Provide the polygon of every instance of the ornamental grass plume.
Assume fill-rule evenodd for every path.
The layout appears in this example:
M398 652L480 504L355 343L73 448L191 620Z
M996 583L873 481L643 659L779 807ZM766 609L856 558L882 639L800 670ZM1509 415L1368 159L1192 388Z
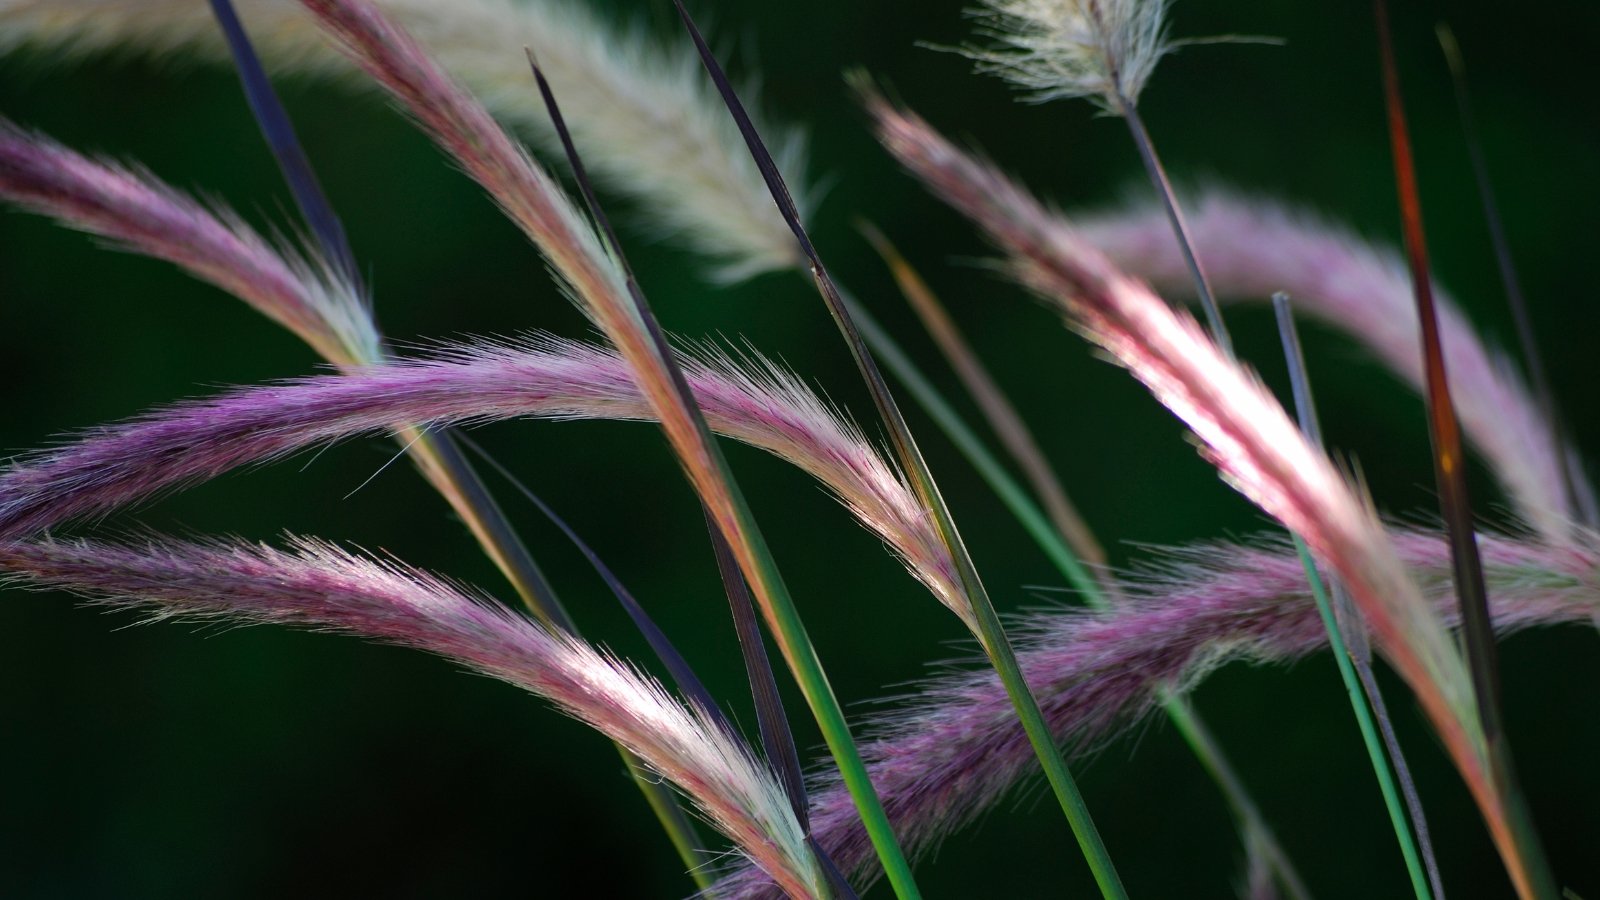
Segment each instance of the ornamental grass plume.
M572 635L550 632L509 612L498 603L401 564L375 562L315 540L291 540L288 553L262 545L200 544L151 539L140 547L80 542L0 543L0 564L12 580L28 586L62 588L113 606L150 609L153 617L288 625L339 632L428 651L537 694L626 747L690 797L707 818L792 898L824 898L824 879L774 775L705 711L676 700L648 676Z
M169 144L249 170L222 130L151 136L145 156L169 181L107 155L50 102L32 103L6 66L45 62L32 84L55 85L61 66L119 52L165 60L223 61L226 46L201 2L0 0L0 93L0 199L138 254L168 261L286 325L338 372L231 388L192 387L297 374L271 368L210 370L245 339L211 333L175 350L148 338L173 309L116 282L103 298L73 294L100 273L1 247L0 289L43 270L51 280L15 293L16 445L41 441L26 412L33 394L99 400L95 426L0 463L0 579L184 621L273 624L352 635L423 650L531 690L630 749L712 825L696 877L708 897L853 897L857 891L918 896L907 856L930 894L1025 897L1090 890L1064 837L1010 808L1037 788L1038 763L1000 675L972 653L846 720L832 694L855 704L915 675L959 629L872 554L886 547L968 630L981 635L970 588L979 570L1004 615L1026 585L1060 574L1084 596L1005 620L1045 735L1078 763L1132 735L1164 748L1150 712L1165 708L1186 737L1205 711L1213 754L1237 830L1209 787L1191 804L1172 791L1197 776L1103 753L1083 786L1132 896L1213 895L1233 884L1253 896L1393 895L1400 880L1367 778L1350 779L1348 717L1320 675L1263 701L1285 666L1329 647L1302 565L1281 535L1205 540L1253 524L1181 484L1181 452L1117 443L1141 414L1116 377L1061 354L1025 360L1034 326L1000 303L976 310L936 265L952 246L927 235L929 201L844 154L838 132L817 142L853 212L879 223L949 304L944 343L962 328L992 410L1014 391L1004 443L1035 431L1031 479L1054 468L1084 513L1079 545L1108 551L1084 568L984 434L966 423L947 379L870 315L887 301L838 215L811 218L798 127L758 123L800 205L785 222L687 40L614 27L584 5L543 0L237 0L246 27L273 73L298 77L288 98L319 165L335 139L352 149L328 184L364 253L354 265L275 222L273 198L199 199ZM585 777L622 774L614 758L580 753L516 715L463 713L470 735L443 728L425 680L367 668L313 682L339 721L301 727L264 703L281 657L241 653L201 679L182 653L117 665L88 640L56 645L44 630L63 611L14 596L0 638L15 665L0 718L17 695L66 711L73 728L17 713L16 772L51 786L47 814L18 789L0 814L0 892L105 893L70 879L108 875L119 895L232 894L331 848L356 888L470 895L504 889L631 896L649 878L661 896L694 891L651 827L642 843ZM1003 244L1011 270L1178 412L1231 484L1316 545L1324 574L1346 582L1469 785L1461 791L1427 741L1409 744L1440 840L1442 879L1456 897L1504 891L1486 849L1505 832L1449 630L1459 624L1445 536L1378 517L1408 470L1377 458L1374 499L1296 431L1265 388L1162 299L1191 293L1194 273L1156 207L1064 217L882 106L896 148ZM646 643L702 689L663 690L573 587L561 552L526 533L597 649L432 571L454 572L421 507L389 507L386 479L343 499L340 540L384 548L370 557L317 537L277 545L220 538L106 537L163 496L216 481L175 506L214 503L203 529L282 530L281 508L329 506L309 485L342 457L328 445L382 435L407 445L449 426L540 433L527 419L662 422L692 495L612 425L577 426L491 466L555 489L599 537L584 554L613 586L617 568L660 622ZM1442 309L1445 348L1465 429L1516 518L1490 518L1480 535L1496 632L1600 621L1600 535L1583 515L1585 480L1564 475L1587 425L1575 416L1564 438L1476 320L1480 290L1447 268L1464 302ZM1422 384L1406 278L1385 250L1277 203L1200 194L1187 230L1220 295L1248 300L1287 290L1300 309L1346 332L1411 385ZM979 62L1041 100L1077 95L1131 119L1157 62L1172 51L1163 2L982 0ZM633 200L620 212L713 257L715 281L831 263L857 290L837 299L863 341L977 467L1018 522L1005 519L935 437L920 435L929 470L902 469L860 411L859 385L835 383L826 353L776 279L723 292L671 246L638 254L636 279L600 207ZM958 10L919 5L908 15L881 15L863 44L844 6L785 13L777 100L867 142L858 117L826 102L837 64L858 54L915 98L946 82L905 77L881 47L906 47ZM1540 762L1530 796L1564 883L1587 895L1584 669L1561 670L1562 706L1523 700L1539 670L1507 654L1511 724L1554 723L1519 747L1580 760L1570 771ZM816 750L818 731L799 720L787 755L759 698L760 745L726 673L763 646L752 615L732 630L703 604L714 583L699 514L684 499L701 500L730 599L748 585L825 732L805 780L784 759ZM466 226L460 179L429 183L384 120L325 115L320 90L379 85L540 252ZM158 677L215 684L227 718L150 753L99 727L102 698L166 731ZM1048 146L1060 191L1103 197L1111 180L1066 114L1066 136L1017 132L1020 146ZM152 759L193 768L255 717L282 724L228 761L249 772L200 789L159 778ZM368 721L343 688L403 702L394 732L340 763L341 726ZM250 470L296 457L311 461L266 513L221 499ZM383 825L349 819L325 781L295 786L300 755L336 784L370 782ZM101 321L130 328L120 370L72 353ZM1220 123L1243 123L1238 97L1192 67L1193 98ZM599 333L568 335L527 300L563 291ZM203 72L140 120L181 121L209 85ZM711 431L787 463L729 447L741 476L777 472L746 501ZM862 541L828 505L772 502L814 485L837 499L872 536ZM26 755L55 732L92 750L92 765ZM936 473L950 500L948 530L918 491ZM601 190L580 208L561 181L587 167ZM177 383L143 393L132 370L156 359ZM42 294L70 347L34 339ZM961 129L986 134L1008 112L967 106ZM262 785L281 813L239 802L234 782ZM228 818L183 809L184 793L219 797ZM1254 149L1272 145L1282 122L1240 125ZM98 682L78 698L55 683L82 671ZM549 122L558 100L574 142L561 147ZM1289 120L1322 107L1315 92L1298 92ZM686 336L752 329L752 345ZM1264 671L1208 678L1232 661L1271 665ZM139 823L137 835L100 821L110 807ZM166 87L194 71L133 69ZM163 815L207 828L173 841ZM1358 142L1360 129L1330 110L1328 128ZM393 341L375 328L369 296L380 296ZM1239 338L1272 379L1243 313ZM972 540L970 562L949 543L956 522ZM48 428L84 425L66 400ZM786 67L827 59L802 87ZM1395 727L1409 740L1413 706L1399 700ZM1211 707L1223 692L1257 724ZM985 819L984 839L940 844ZM1314 375L1343 378L1310 345ZM490 795L512 812L503 824L482 811ZM524 47L552 88L541 100ZM397 806L438 792L413 819ZM773 559L797 574L791 599ZM1477 799L1491 836L1465 811ZM399 304L425 297L426 320ZM1301 66L1299 35L1282 65ZM236 868L242 846L261 869Z
M1021 660L1058 740L1079 756L1089 755L1156 709L1163 683L1187 691L1231 660L1284 664L1326 648L1328 638L1311 597L1299 559L1281 536L1265 536L1244 544L1203 544L1166 552L1123 582L1128 601L1104 613L1064 607L1030 614L1016 622ZM925 681L897 708L871 717L863 750L890 812L912 852L929 851L961 825L995 809L1023 783L1032 764L1031 752L994 673L956 671ZM1589 622L1600 610L1600 544L1586 531L1574 546L1560 549L1491 535L1481 536L1497 627L1505 633L1532 626ZM1439 533L1395 529L1389 533L1394 549L1443 621L1456 618L1448 545ZM846 797L819 775L812 814L818 841L847 873L872 859ZM768 897L773 887L760 872L747 868L726 878L718 890L733 897Z
M1125 104L1135 102L1160 59L1175 48L1166 33L1165 15L1168 0L982 0L982 5L972 12L982 34L995 40L994 48L968 48L963 52L978 62L980 71L998 75L1026 93L1028 101L1041 103L1059 99L1086 97L1109 112L1120 113Z
M532 336L515 343L445 348L432 359L407 360L344 375L304 379L275 386L251 388L154 412L119 426L101 427L63 448L16 461L0 475L0 537L25 537L146 501L162 493L335 440L389 430L397 420L434 425L478 423L509 418L654 420L656 416L615 351L545 336ZM686 375L709 422L719 433L771 452L817 479L905 561L912 573L947 604L959 596L948 556L904 481L855 429L781 367L755 356L743 366L712 350L685 360Z
M1416 311L1406 267L1397 252L1377 246L1311 212L1214 188L1202 194L1190 205L1190 223L1210 279L1221 299L1264 301L1278 290L1293 295L1296 309L1339 329L1367 347L1377 359L1420 390L1423 380ZM1563 473L1573 450L1553 445L1553 432L1521 375L1499 349L1484 343L1452 298L1440 289L1437 293L1442 339L1448 356L1453 394L1466 436L1490 464L1523 523L1547 540L1563 541L1577 512L1566 492ZM1075 230L1120 268L1167 296L1193 295L1188 270L1160 209L1153 204L1136 204L1123 209L1073 217ZM1577 488L1587 495L1593 491L1580 472Z
M110 241L113 245L170 262L242 300L297 335L327 360L343 366L368 364L381 357L380 344L365 297L327 261L265 239L230 210L207 205L164 184L147 172L83 156L40 134L26 131L0 117L0 198Z

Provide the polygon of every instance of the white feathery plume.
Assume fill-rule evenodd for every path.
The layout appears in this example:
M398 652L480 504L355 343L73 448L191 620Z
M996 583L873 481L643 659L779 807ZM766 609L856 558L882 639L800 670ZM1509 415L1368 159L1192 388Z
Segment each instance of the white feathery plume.
M979 71L1000 76L1025 92L1032 103L1085 96L1109 112L1120 114L1124 106L1135 102L1159 60L1175 46L1167 38L1164 17L1169 0L982 0L983 5L970 13L981 22L980 31L997 42L993 48L964 47L961 52L978 62Z
M719 259L718 276L730 280L796 265L799 258L793 237L768 198L766 188L735 127L701 73L698 58L685 46L666 46L637 29L616 29L580 6L560 0L379 0L378 6L413 35L503 121L559 150L528 71L524 47L532 48L558 96L588 166L613 189L643 200L664 231ZM0 52L27 45L74 55L123 50L225 62L229 53L206 5L195 0L0 0ZM239 12L264 62L281 72L337 77L354 88L371 86L321 34L311 16L295 0L235 0ZM805 149L801 130L758 123L790 185L804 185ZM804 209L806 190L796 196Z

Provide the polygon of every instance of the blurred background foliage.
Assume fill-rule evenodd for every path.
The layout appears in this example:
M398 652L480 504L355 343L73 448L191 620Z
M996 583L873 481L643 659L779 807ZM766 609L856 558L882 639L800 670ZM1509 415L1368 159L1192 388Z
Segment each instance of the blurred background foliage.
M57 596L6 590L0 611L0 893L13 897L373 895L683 896L691 885L604 741L515 690L413 652L276 629L139 627ZM812 177L831 186L813 230L835 274L877 312L971 413L851 220L874 219L929 278L1031 422L1080 508L1121 565L1151 558L1148 546L1256 533L1266 523L1192 452L1180 427L1134 383L981 262L988 252L970 228L899 172L872 141L840 75L863 66L948 133L969 140L1067 209L1146 193L1125 129L1081 103L1025 106L958 56L920 47L968 40L962 0L820 0L802 4L695 4L744 74L759 72L772 118L804 123L812 138ZM1433 25L1448 19L1466 54L1485 145L1554 385L1582 447L1600 447L1594 407L1596 307L1578 257L1594 251L1600 136L1589 54L1600 31L1600 6L1569 2L1524 8L1427 0L1394 11L1436 273L1489 335L1513 341ZM223 386L296 376L318 368L309 350L238 303L159 264L113 252L31 216L0 214L0 371L8 390L0 437L8 453L53 444L62 434ZM1226 183L1311 205L1386 243L1398 234L1373 29L1366 5L1182 0L1171 12L1176 37L1233 33L1281 36L1285 45L1190 46L1164 62L1144 95L1145 116L1179 181ZM374 285L383 327L400 342L542 330L587 334L520 235L402 119L371 94L292 77L281 84L289 108ZM747 726L753 716L701 519L664 441L642 425L505 423L475 433L594 544ZM1334 668L1324 656L1287 669L1227 666L1196 697L1315 891L1323 897L1402 896L1404 871ZM162 177L228 202L261 226L284 228L291 206L228 69L131 56L67 66L27 52L0 59L0 112L76 146L142 162ZM943 660L973 656L958 624L804 476L736 446L730 451L842 698L862 715ZM286 530L353 542L512 596L444 506L403 463L382 470L393 444L369 439L204 485L109 525L272 540ZM1079 765L1088 800L1133 896L1222 897L1235 891L1243 857L1220 797L1170 727L1153 720ZM1600 895L1599 653L1592 632L1569 629L1518 636L1504 647L1505 704L1525 783L1559 874L1585 897ZM647 216L613 198L638 275L666 325L680 335L744 341L784 361L864 419L871 408L821 303L798 277L769 275L728 289L711 284L703 261L653 237ZM1345 340L1311 328L1307 352L1330 443L1356 461L1384 512L1424 521L1436 515L1422 404ZM928 897L1091 895L1092 885L1060 815L1036 782L919 867ZM1010 611L1062 600L1034 589L1060 579L950 446L915 409L910 413L998 605ZM1455 897L1506 897L1510 891L1471 802L1396 680L1385 681L1429 811L1448 888ZM504 500L587 634L639 659L644 647L582 560L538 515L504 491ZM1254 307L1230 312L1243 356L1280 388L1283 370L1268 314ZM614 14L678 41L667 3L613 0ZM1503 522L1494 484L1475 471L1480 515ZM821 746L804 712L792 717L803 747Z

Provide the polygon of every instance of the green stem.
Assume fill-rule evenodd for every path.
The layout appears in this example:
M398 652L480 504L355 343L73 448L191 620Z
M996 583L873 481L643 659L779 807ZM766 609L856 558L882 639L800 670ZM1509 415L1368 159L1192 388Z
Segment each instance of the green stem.
M650 398L666 434L689 475L701 474L705 483L695 485L730 549L743 548L739 561L747 581L760 599L770 628L815 718L895 892L903 900L921 900L912 873L870 779L842 712L762 532L735 477L702 412L656 316L636 280L607 217L594 194L584 166L561 115L559 105L530 52L529 58L543 99L590 212L623 271L634 322L609 328L608 335L622 350L643 389L665 381L668 391ZM703 57L714 67L709 49L681 5L677 8Z
M760 531L756 527L738 484L728 480L737 518L747 527L748 545L756 557L756 570L769 597L775 630L784 637L779 643L814 716L894 890L900 900L920 900L920 892L869 775L814 648ZM726 462L714 443L715 461L726 473Z
M1200 262L1195 252L1186 221L1148 131L1133 102L1119 93L1119 112L1126 123L1148 177L1155 188L1178 242L1214 339L1228 357L1232 358L1234 354L1231 338Z
M1328 634L1333 654L1352 706L1393 827L1401 848L1410 879L1418 900L1429 900L1431 894L1427 875L1411 835L1404 807L1392 776L1377 730L1323 584L1307 546L1298 535L1290 535L1306 572L1315 602Z
M840 292L865 339L876 355L976 470L1069 583L1096 609L1106 609L1111 604L1102 586L1061 537L1044 512L933 385L880 323L847 293ZM1242 827L1253 830L1262 840L1264 851L1292 899L1309 900L1310 895L1268 823L1197 714L1172 693L1165 692L1163 705L1181 734L1214 780L1230 805L1243 820Z
M893 400L853 315L858 309L850 305L818 266L815 279L864 377L899 458L954 561L978 628L978 636L991 663L998 673L1102 894L1109 900L1126 900L1126 891L1075 782L1017 662L1015 653L942 497L901 413Z

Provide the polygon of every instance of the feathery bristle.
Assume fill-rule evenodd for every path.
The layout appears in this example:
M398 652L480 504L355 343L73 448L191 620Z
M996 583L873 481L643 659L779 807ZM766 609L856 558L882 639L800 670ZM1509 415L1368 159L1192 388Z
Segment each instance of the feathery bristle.
M0 543L0 566L8 579L77 592L119 606L153 609L155 617L273 623L340 632L425 650L538 694L627 748L691 798L710 822L794 898L826 897L823 880L776 777L702 709L678 701L641 671L571 635L548 631L494 603L413 568L358 557L321 541L300 539L289 553L258 545L150 541L139 548L84 542Z
M116 246L177 264L196 277L234 295L299 336L325 358L341 365L369 364L381 358L380 342L361 293L332 261L263 238L229 210L202 203L166 185L147 172L83 156L42 135L26 131L0 117L0 198L110 241Z
M1277 290L1293 295L1297 311L1326 322L1366 345L1391 370L1421 391L1424 380L1418 319L1405 264L1394 250L1374 245L1310 212L1213 189L1200 195L1189 209L1198 252L1205 260L1208 277L1221 298L1264 302ZM1465 434L1487 462L1525 522L1547 540L1564 541L1573 515L1562 475L1569 450L1553 443L1553 429L1514 364L1480 337L1460 309L1442 290L1437 293L1441 338L1450 366L1450 383ZM1160 209L1153 204L1139 204L1122 210L1074 217L1074 230L1121 268L1166 295L1192 295L1187 269Z
M1107 111L1120 114L1126 102L1135 102L1159 60L1173 49L1166 35L1164 16L1169 0L982 0L983 5L971 13L980 23L980 32L996 42L991 48L965 47L962 52L977 62L979 70L1002 77L1024 92L1032 103L1086 96Z
M1065 607L1031 614L1018 621L1019 657L1058 741L1084 756L1132 727L1157 706L1166 687L1191 691L1213 670L1233 660L1283 664L1326 649L1329 639L1312 599L1300 561L1281 535L1267 535L1246 544L1202 544L1175 550L1124 579L1127 601L1099 614ZM1032 772L1034 758L992 670L945 673L924 684L900 708L869 718L862 752L908 851L927 855L941 840L1007 800ZM1600 534L1584 532L1570 549L1483 535L1482 545L1494 599L1494 621L1501 634L1561 623L1588 625L1600 611ZM813 789L812 823L817 840L863 888L871 875L871 850L843 792L824 774ZM1448 546L1438 533L1395 530L1386 536L1442 620L1451 625L1456 617ZM773 889L763 874L746 868L718 884L718 897L771 898Z

